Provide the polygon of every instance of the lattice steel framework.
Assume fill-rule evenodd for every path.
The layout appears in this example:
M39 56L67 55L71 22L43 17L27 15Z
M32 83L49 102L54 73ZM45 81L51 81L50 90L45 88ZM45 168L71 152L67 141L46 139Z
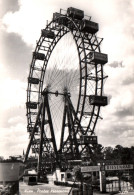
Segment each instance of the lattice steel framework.
M31 147L33 152L39 154L39 160L38 171L40 171L44 165L47 167L47 165L42 163L51 163L53 162L60 165L61 161L66 161L66 159L81 159L81 154L91 149L91 144L81 144L81 137L94 135L95 128L98 118L102 118L99 116L101 104L90 104L89 99L91 95L103 97L103 90L104 80L108 77L104 75L103 68L104 63L96 60L92 60L91 52L95 52L101 54L100 46L103 39L98 37L95 32L92 32L87 26L87 30L82 29L84 19L74 16L76 15L70 15L66 12L60 10L60 13L55 13L51 22L47 24L45 29L43 29L35 49L30 67L30 71L28 79L27 100L27 121L28 123L27 128L30 135L30 140L27 151L25 161L27 158ZM53 53L60 41L65 40L62 38L66 37L71 36L76 48L78 61L78 68L73 71L72 60L71 63L72 69L67 73L67 69L63 70L56 67L54 71L50 68L52 63ZM57 146L55 135L56 134L55 130L54 119L52 112L55 107L51 102L53 102L53 96L57 97L61 97L62 103L63 104L62 113L58 119L62 120L59 130L61 133L59 148ZM67 78L69 74L72 75L72 86L70 83L70 88L64 83L64 87L52 87L51 83L46 83L47 78L51 72L54 81L58 81L56 85L65 77ZM77 95L76 102L71 89L73 84ZM86 21L91 21L91 17L87 17ZM61 75L59 79L57 79L63 72L63 77ZM75 74L78 79L75 80ZM52 159L51 162L47 159ZM54 115L56 115L55 111Z

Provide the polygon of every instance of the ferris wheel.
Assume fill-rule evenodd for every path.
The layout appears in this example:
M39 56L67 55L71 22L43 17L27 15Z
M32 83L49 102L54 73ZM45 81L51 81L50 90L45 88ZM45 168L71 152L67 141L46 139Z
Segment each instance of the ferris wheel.
M107 97L103 95L104 80L108 77L104 73L103 68L104 64L108 62L107 54L101 53L100 46L102 42L102 38L97 37L97 33L99 29L98 23L92 21L90 17L84 15L84 11L71 7L66 10L68 11L62 10L53 14L52 21L47 24L45 29L41 29L41 36L37 42L35 50L33 54L28 80L27 97L27 101L26 105L27 109L27 129L30 139L26 155L26 159L31 148L33 153L39 154L39 169L43 160L51 158L51 162L55 161L60 164L61 160L76 159L80 159L82 155L93 144L97 143L97 138L95 135L95 127L98 119L101 118L100 113L100 106L107 106Z

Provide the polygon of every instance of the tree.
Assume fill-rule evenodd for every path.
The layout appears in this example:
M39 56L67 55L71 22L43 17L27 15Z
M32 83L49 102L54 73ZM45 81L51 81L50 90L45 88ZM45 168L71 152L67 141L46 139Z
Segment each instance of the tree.
M133 145L130 149L130 155L131 163L133 163L134 165L134 147Z
M103 154L104 154L105 158L105 159L112 160L114 157L113 152L113 148L109 146L110 147L105 147Z
M121 160L121 153L122 155L123 147L120 145L116 145L113 151L113 157L119 160L120 162Z
M126 164L131 163L131 152L130 148L124 147L126 148L123 148L121 155L121 160L123 164Z
M94 165L97 165L97 162L101 160L103 160L103 152L104 148L101 144L97 144L93 147L92 160Z
M0 156L0 161L4 160L4 157L2 156Z

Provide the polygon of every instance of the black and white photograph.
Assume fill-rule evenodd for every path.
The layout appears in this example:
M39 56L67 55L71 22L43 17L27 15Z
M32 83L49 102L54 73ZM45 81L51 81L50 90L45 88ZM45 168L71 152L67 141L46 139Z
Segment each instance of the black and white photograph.
M14 0L0 0L0 116L0 195L26 195L30 194L71 195L97 195L102 194L106 195L121 194L134 195L134 18L134 0Z

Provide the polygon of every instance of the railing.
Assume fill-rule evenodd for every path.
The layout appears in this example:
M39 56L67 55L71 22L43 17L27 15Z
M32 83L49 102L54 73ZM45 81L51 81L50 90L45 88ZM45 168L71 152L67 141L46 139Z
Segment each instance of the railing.
M108 192L112 192L127 191L132 191L133 190L133 186L130 181L126 181L120 180L122 181L118 180L111 180L113 181L108 181L110 182L106 184L106 191Z

